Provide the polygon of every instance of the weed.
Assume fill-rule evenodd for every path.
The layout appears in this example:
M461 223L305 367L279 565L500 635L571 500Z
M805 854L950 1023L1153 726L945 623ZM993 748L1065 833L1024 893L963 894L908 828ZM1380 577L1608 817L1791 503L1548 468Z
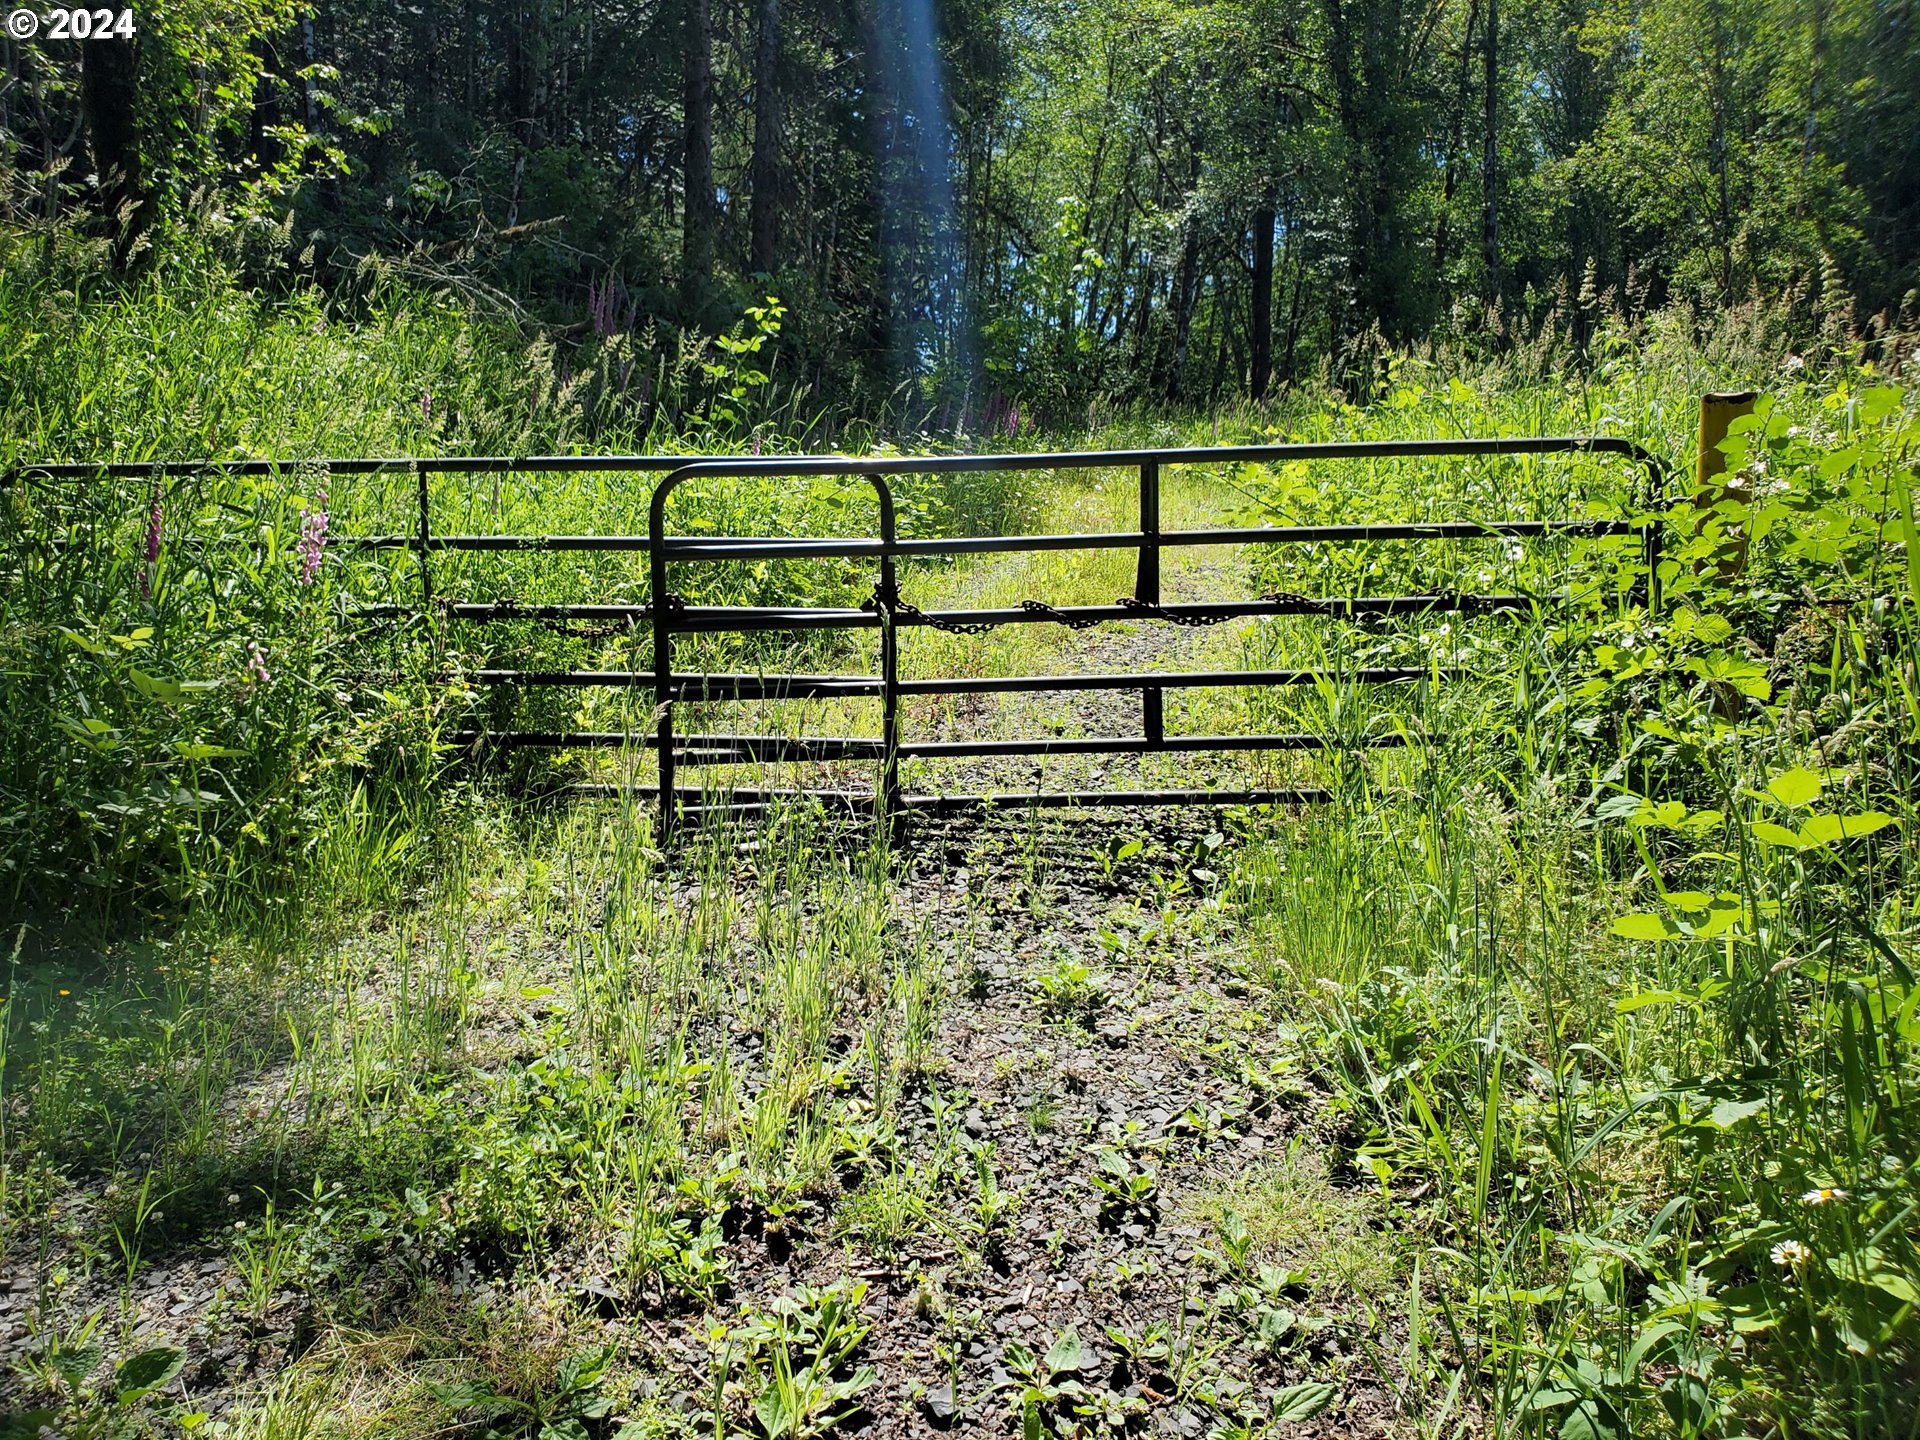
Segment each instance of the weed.
M1068 955L1059 955L1050 968L1036 976L1032 983L1041 1011L1056 1020L1087 1021L1106 1001L1106 986L1103 978L1085 964Z

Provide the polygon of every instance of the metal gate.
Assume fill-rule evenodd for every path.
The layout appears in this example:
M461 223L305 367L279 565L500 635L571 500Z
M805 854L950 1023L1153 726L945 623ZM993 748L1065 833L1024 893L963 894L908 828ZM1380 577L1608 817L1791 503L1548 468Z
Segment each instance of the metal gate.
M969 633L1009 624L1060 623L1079 628L1116 620L1202 625L1240 618L1310 615L1347 619L1444 613L1492 615L1530 612L1543 596L1460 592L1317 598L1273 592L1256 599L1163 604L1160 561L1168 547L1560 536L1638 536L1645 564L1643 602L1657 609L1664 468L1650 451L1619 437L1567 437L1426 440L861 459L843 457L680 459L653 456L483 457L303 462L334 474L418 472L418 519L414 534L358 537L361 548L415 550L421 577L421 606L372 605L361 613L392 618L426 611L463 624L525 619L652 627L651 671L482 669L466 677L483 686L619 687L653 694L655 720L650 734L627 731L495 730L458 732L451 738L466 746L644 747L658 752L658 785L603 787L657 799L662 838L691 815L763 811L792 797L826 797L891 818L984 805L1047 807L1309 803L1327 796L1312 789L1074 790L969 794L910 794L901 786L901 761L918 758L1328 749L1326 738L1307 734L1168 735L1163 700L1167 689L1309 685L1333 673L1309 669L902 679L899 670L899 631L922 626ZM1395 523L1162 530L1159 480L1167 465L1612 454L1642 469L1646 510L1636 519ZM902 539L888 477L899 474L1134 469L1140 482L1137 531ZM647 535L486 535L434 533L430 476L516 472L667 473L652 492ZM902 559L1110 548L1137 552L1134 592L1107 605L1056 607L1034 598L1012 608L922 611L900 595L896 563ZM696 480L747 476L864 478L879 502L877 537L677 536L666 533L666 502L680 486ZM597 551L645 551L651 568L646 604L530 604L436 597L430 556L445 551ZM1140 731L1130 737L902 740L899 704L904 697L1085 690L1139 691ZM672 566L758 559L868 559L878 564L872 597L858 608L691 605L669 586ZM756 674L680 671L673 667L675 637L716 632L808 631L878 629L878 675ZM750 702L868 696L882 702L879 735L792 738L750 734L677 733L676 706L718 700ZM770 761L827 761L871 759L879 767L873 792L774 789L715 791L677 783L681 769ZM30 466L40 475L146 475L218 470L267 476L294 467L279 461L192 465ZM1336 678L1365 685L1454 678L1447 669L1358 667L1339 671ZM1364 742L1385 747L1405 740L1384 734Z

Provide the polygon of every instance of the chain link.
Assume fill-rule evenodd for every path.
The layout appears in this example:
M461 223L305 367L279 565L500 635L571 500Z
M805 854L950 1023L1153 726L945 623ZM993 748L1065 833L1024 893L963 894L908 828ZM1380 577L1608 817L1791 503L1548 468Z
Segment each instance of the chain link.
M900 597L896 588L890 590L884 584L876 583L872 596L858 606L864 612L906 617L943 632L955 634L984 634L998 627L1001 622L954 622L942 620L928 614Z
M1072 617L1046 603L1029 599L1020 602L1019 608L1029 613L1042 615L1073 630L1084 630L1096 627L1106 622L1099 618L1078 618Z

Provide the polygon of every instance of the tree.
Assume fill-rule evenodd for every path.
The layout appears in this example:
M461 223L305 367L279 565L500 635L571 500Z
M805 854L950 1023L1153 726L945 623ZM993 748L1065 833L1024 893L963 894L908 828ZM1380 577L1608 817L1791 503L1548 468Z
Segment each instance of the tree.
M93 40L81 45L81 105L94 171L96 202L103 231L109 236L113 265L121 270L129 266L153 218L153 206L147 190L137 118L140 71L137 38Z
M681 278L683 305L692 316L701 302L710 279L714 260L714 190L711 92L712 74L712 34L709 0L686 0L684 48L682 265Z
M753 81L754 125L752 160L749 269L757 274L775 270L780 177L779 0L759 0L758 30Z

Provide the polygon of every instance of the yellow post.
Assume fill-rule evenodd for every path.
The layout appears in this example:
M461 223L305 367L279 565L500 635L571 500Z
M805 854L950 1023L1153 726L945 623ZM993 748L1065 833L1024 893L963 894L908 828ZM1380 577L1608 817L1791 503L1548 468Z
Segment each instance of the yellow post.
M1707 393L1700 399L1695 491L1691 500L1699 514L1694 525L1696 533L1704 525L1707 511L1722 500L1741 497L1720 479L1726 468L1726 458L1719 446L1727 438L1731 422L1737 417L1752 414L1758 391ZM1735 536L1722 547L1718 563L1721 575L1730 577L1744 566L1748 542L1746 527L1740 526Z

